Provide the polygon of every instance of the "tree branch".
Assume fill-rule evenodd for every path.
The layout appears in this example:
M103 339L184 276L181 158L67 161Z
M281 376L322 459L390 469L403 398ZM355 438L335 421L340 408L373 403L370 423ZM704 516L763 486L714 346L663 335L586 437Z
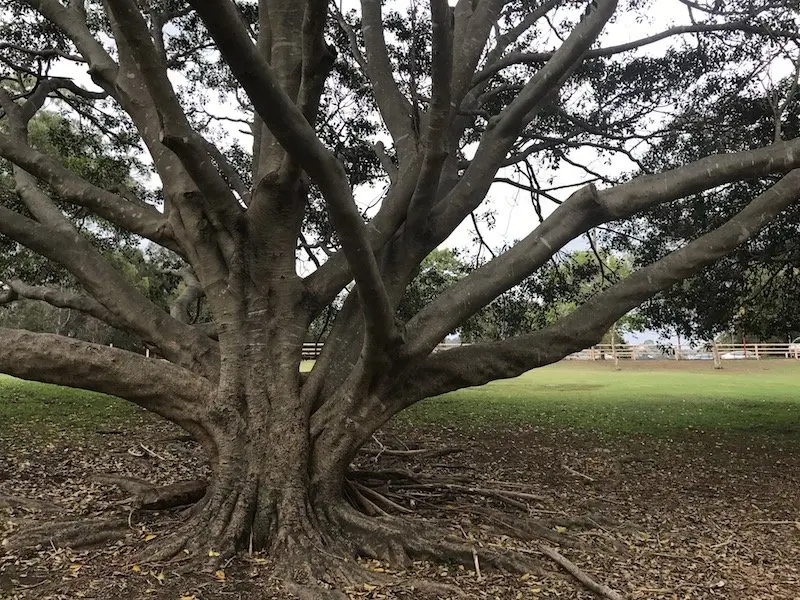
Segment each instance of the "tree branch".
M94 247L69 224L59 225L60 221L53 219L54 225L45 226L0 205L0 233L68 269L95 300L114 315L115 322L110 324L121 328L158 348L164 356L173 362L200 372L209 377L215 377L218 369L218 352L215 344L200 332L171 318L144 296L101 257ZM24 191L25 195L43 194L34 186ZM46 198L32 199L39 204L45 204ZM44 206L45 217L50 209Z
M421 172L408 211L409 229L413 231L419 222L426 219L431 206L436 199L442 168L448 155L448 126L450 122L453 66L453 42L450 11L446 0L431 0L432 39L431 60L431 101L427 116L427 125L423 140L425 151Z
M82 179L60 164L56 160L8 134L0 133L0 155L47 184L66 201L86 208L96 215L158 244L183 255L183 251L174 238L169 224L162 214L154 208L144 204L130 202L120 196L93 185Z
M192 319L189 311L192 305L196 303L205 294L201 284L190 267L186 267L173 272L182 278L185 285L185 288L175 301L170 310L170 316L175 319L183 323L191 323Z
M657 34L615 46L590 50L585 55L586 59L605 57L639 48L673 36L694 33L709 33L721 31L740 31L746 33L800 40L800 33L789 31L774 31L764 27L752 25L745 21L732 22L734 23L706 24L698 24L673 27ZM532 64L543 63L551 59L556 51L535 53L519 52L511 53L488 64L485 68L475 75L472 81L473 86L477 85L504 69L515 64Z
M398 155L406 155L407 151L414 149L416 138L412 122L410 103L400 91L393 77L391 64L386 45L380 0L361 0L361 5L363 22L362 26L367 62L367 76L369 77L379 110L396 146L405 150Z
M552 326L532 333L497 342L465 346L429 356L419 368L399 376L403 382L397 390L406 396L396 411L423 398L468 386L480 385L499 378L514 377L534 368L555 362L574 352L598 342L613 323L654 294L690 276L724 256L756 234L782 211L800 200L800 170L794 170L766 191L755 198L740 212L723 225L636 272L595 296ZM391 397L390 393L380 397Z
M35 286L29 285L16 279L6 282L9 292L13 293L14 299L24 298L25 299L42 301L55 307L76 310L92 316L116 328L125 329L125 324L118 319L100 303L90 297L67 290L57 289L44 286Z
M436 206L431 213L427 226L428 238L421 247L422 252L429 251L445 239L454 228L476 208L485 197L498 169L524 126L532 119L543 102L560 88L564 81L580 62L588 49L597 38L616 7L616 0L598 0L597 7L575 27L568 38L547 63L531 77L519 95L490 123L482 137L473 159L464 174L455 186Z
M202 192L212 220L220 219L216 224L218 230L229 232L234 229L237 218L241 213L239 204L207 151L207 141L193 130L177 98L167 75L166 65L158 54L141 11L134 0L109 0L108 5L130 50L160 117L162 143L173 151Z
M29 48L10 42L0 42L0 50L9 49L19 53L37 57L47 60L53 60L59 58L75 62L83 63L86 61L80 56L71 54L55 48L45 49L35 49Z
M452 98L454 109L461 105L462 101L469 90L475 69L486 45L487 40L492 28L497 21L501 10L505 2L501 0L482 0L476 4L472 2L458 2L454 10L455 26L454 32L453 87Z
M0 372L25 379L83 389L114 395L130 401L173 421L187 421L187 414L199 418L204 400L215 394L215 388L209 381L185 369L164 361L146 358L138 354L53 334L36 333L24 330L0 328Z
M260 117L293 159L305 170L318 185L330 209L332 221L342 240L343 249L359 289L369 338L379 346L384 346L397 335L394 323L394 317L375 257L372 251L363 220L352 196L347 176L341 164L323 145L302 113L277 83L270 66L252 43L236 6L229 0L220 3L209 0L191 0L232 71L247 93Z
M505 290L517 284L539 267L568 242L597 225L627 217L657 204L680 198L733 181L787 172L800 166L800 138L754 150L724 155L713 155L673 170L654 175L644 175L612 188L597 192L593 185L577 190L553 212L539 227L509 250L457 282L427 306L407 324L406 332L408 343L405 350L409 355L425 355L449 332Z

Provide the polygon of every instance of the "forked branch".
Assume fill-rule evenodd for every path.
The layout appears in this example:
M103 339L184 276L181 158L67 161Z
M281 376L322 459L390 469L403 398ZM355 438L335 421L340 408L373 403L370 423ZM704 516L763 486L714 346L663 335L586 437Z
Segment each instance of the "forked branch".
M724 224L655 262L637 271L591 299L552 326L532 333L497 342L471 345L433 354L414 372L403 375L399 393L406 393L405 406L423 398L468 386L481 385L495 379L518 376L528 370L555 362L572 353L596 343L615 321L653 295L688 277L727 254L757 233L782 211L800 200L800 170L793 170L777 183L754 199L745 208Z
M63 289L58 289L45 286L33 286L16 279L6 282L7 302L22 299L42 301L55 307L76 310L92 316L115 327L124 328L124 323L118 319L100 303L88 296Z
M240 207L228 184L220 174L212 157L207 150L207 142L192 128L168 78L166 66L155 47L146 23L138 6L133 0L109 0L108 5L130 51L159 113L162 142L178 156L186 170L203 193L211 215L220 221L217 225L230 231L234 226Z
M497 172L525 125L531 121L544 101L556 92L581 61L602 30L616 8L616 0L598 0L597 7L575 27L568 38L545 65L531 77L517 97L497 116L491 120L470 164L458 183L436 206L432 212L429 226L430 236L427 246L430 250L446 238L455 227L475 209L485 197Z
M332 221L340 236L344 252L359 290L369 338L379 347L384 346L397 336L393 314L375 256L372 250L364 222L352 196L347 176L340 162L324 146L300 110L280 86L270 66L252 42L236 5L229 0L214 2L207 0L192 0L192 4L200 15L226 61L251 100L257 113L290 156L307 172L319 187L330 209Z
M600 191L591 186L578 190L557 208L539 227L509 250L459 281L422 310L407 326L408 354L421 355L431 350L447 333L501 293L519 283L548 260L568 242L597 225L633 215L647 208L734 181L786 172L800 166L800 138L749 151L710 156L676 169L653 175L644 175L618 186Z

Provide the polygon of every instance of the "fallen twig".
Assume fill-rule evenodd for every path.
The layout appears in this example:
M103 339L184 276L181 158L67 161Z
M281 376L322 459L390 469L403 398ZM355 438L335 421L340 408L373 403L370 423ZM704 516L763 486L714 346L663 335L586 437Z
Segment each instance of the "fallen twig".
M594 593L611 600L625 600L622 596L615 591L608 587L595 581L573 563L554 549L543 545L539 545L541 552L558 564L563 568L588 589Z
M573 475L584 479L590 482L594 482L596 480L591 477L572 468L565 464L562 464L563 468L569 473Z
M157 453L156 452L145 445L141 443L139 445L145 452L151 456L152 456L161 460L167 460L167 458Z
M476 487L450 483L438 482L436 483L423 483L405 484L398 486L402 489L415 490L445 490L462 493L480 495L493 498L526 511L530 509L525 502L515 499L517 497L539 501L543 498L517 492Z
M463 449L459 448L427 449L398 450L394 449L382 448L378 449L362 448L361 451L366 454L380 456L380 455L405 457L430 458L463 452Z
M478 580L481 580L481 573L479 559L477 551L473 548L472 547L472 552L474 563L476 574Z

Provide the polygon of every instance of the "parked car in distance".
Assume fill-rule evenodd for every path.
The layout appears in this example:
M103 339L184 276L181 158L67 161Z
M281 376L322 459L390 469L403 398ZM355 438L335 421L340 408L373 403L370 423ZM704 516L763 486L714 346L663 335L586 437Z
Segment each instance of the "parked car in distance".
M790 343L788 348L790 355L795 356L800 354L800 337L796 338Z
M725 353L720 356L721 359L728 360L735 359L733 360L740 359L746 359L747 355L745 351L741 350L736 350L738 351L733 351Z

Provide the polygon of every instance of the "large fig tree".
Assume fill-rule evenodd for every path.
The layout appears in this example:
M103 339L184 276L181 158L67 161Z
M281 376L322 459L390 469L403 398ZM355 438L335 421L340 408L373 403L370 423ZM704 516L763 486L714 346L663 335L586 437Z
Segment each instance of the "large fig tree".
M349 12L322 0L259 1L13 0L2 7L0 156L11 164L15 192L0 205L0 234L16 249L23 247L61 266L76 285L51 290L17 279L12 265L3 275L5 300L31 297L85 312L155 348L165 361L57 335L0 329L0 373L113 394L177 423L203 445L212 471L207 490L188 520L169 539L152 542L152 557L230 555L243 548L263 549L284 565L329 566L333 556L363 554L399 560L443 552L471 562L473 555L395 517L366 515L347 493L349 467L357 452L391 416L432 395L522 374L594 343L627 311L734 250L800 198L800 139L777 138L766 145L741 143L659 173L630 174L646 147L666 135L690 135L697 129L682 104L701 88L709 104L748 93L761 72L783 68L798 41L796 1L681 0L650 21L647 12L668 4L638 0L465 0L389 5L367 0ZM742 180L763 180L763 189L709 229L596 294L554 324L512 338L435 353L436 344L481 308L537 271L571 240L664 203ZM492 197L522 189L537 208L528 235L450 286L410 317L397 310L421 262ZM189 267L192 296L203 298L211 323L192 324L182 309L166 311L132 284L94 243L96 228L120 229L171 251ZM121 155L145 150L154 175L146 185L104 185L31 141L29 124L41 108L58 110L109 141ZM311 372L300 373L301 349L313 322L334 303L339 309ZM89 214L97 228L77 226ZM559 204L548 217L547 201Z

